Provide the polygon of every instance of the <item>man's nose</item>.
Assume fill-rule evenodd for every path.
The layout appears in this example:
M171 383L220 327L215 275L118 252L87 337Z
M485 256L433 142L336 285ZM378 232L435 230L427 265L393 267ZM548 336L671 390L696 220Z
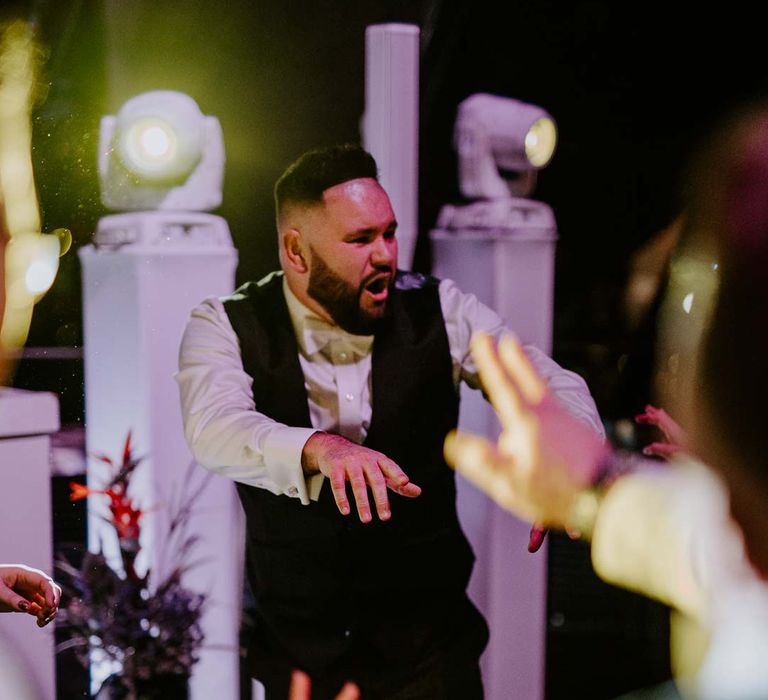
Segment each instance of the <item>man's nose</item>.
M396 244L394 238L388 239L380 237L374 242L371 254L371 264L375 266L384 266L391 267L394 261L396 253Z

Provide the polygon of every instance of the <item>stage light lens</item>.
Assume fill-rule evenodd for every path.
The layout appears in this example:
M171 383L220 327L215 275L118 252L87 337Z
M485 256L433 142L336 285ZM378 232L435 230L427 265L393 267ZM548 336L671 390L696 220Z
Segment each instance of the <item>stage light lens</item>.
M201 160L204 144L204 118L196 103L186 95L169 91L156 91L141 95L127 102L117 116L117 149L118 155L125 168L140 181L150 185L180 182L187 178Z
M141 127L139 131L138 138L139 154L148 160L163 161L172 157L175 150L175 138L172 130L164 125L149 125Z
M173 129L168 123L161 120L145 119L137 122L129 127L123 137L123 158L127 167L133 172L147 178L151 178L159 176L168 177L165 173L172 162L177 153L177 139Z
M548 117L542 117L534 122L528 131L525 138L525 148L526 156L531 165L537 168L541 168L548 164L554 153L557 139L557 131L554 121Z

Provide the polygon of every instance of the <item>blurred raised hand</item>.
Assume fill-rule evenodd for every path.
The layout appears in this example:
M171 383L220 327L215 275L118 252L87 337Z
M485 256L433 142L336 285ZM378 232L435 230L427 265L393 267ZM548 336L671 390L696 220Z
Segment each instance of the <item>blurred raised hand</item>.
M496 346L492 338L484 333L473 336L471 347L484 389L500 419L502 431L496 444L481 437L461 432L450 433L446 440L445 454L449 464L501 506L522 518L535 523L529 547L540 545L545 527L566 528L577 495L591 486L607 449L605 443L591 428L568 413L549 391L545 382L536 372L520 346L512 337L504 336Z

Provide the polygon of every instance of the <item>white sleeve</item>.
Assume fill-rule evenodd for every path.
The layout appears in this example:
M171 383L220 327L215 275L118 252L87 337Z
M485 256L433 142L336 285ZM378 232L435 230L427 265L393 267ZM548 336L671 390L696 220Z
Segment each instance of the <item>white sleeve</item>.
M238 341L220 299L210 297L193 310L184 332L180 348L179 369L175 376L179 386L185 435L194 457L203 467L238 482L265 489L275 494L297 497L305 504L309 503L307 484L301 466L301 454L305 443L316 430L309 428L288 427L256 411L252 391L252 378L244 370Z
M743 579L744 555L740 536L728 513L728 497L726 487L704 466L679 457L668 464L646 461L647 466L617 480L606 493L600 506L592 538L591 555L594 569L604 580L661 600L710 625L718 604L730 587Z
M454 380L457 384L461 379L473 388L480 388L480 380L470 349L470 341L474 332L484 331L498 340L503 335L515 335L496 312L478 300L473 294L461 292L453 280L441 280L439 290L442 310L454 368ZM569 412L592 427L600 436L605 437L605 430L594 401L584 380L575 373L564 369L535 346L525 344L523 348L537 372L544 377L553 393Z

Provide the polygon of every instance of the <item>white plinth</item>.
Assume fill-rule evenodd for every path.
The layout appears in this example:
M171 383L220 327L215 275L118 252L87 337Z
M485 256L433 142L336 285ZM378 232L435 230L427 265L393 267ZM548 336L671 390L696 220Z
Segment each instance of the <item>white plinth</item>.
M491 629L490 643L482 661L486 700L507 700L511 697L540 700L544 697L546 622L546 543L536 555L526 551L530 527L498 507L472 485L459 477L457 481L459 517L478 559L470 586L470 595L486 616ZM436 277L453 279L463 291L474 293L482 302L495 309L522 340L550 354L552 330L555 232L553 228L545 227L540 229L496 230L468 229L454 231L432 230L433 273ZM462 386L460 428L496 440L499 430L498 422L492 409L479 393Z
M0 556L1 563L20 563L35 567L53 575L53 550L51 492L50 434L59 430L59 408L57 395L46 392L32 392L0 387L0 480L3 485L0 489L0 530L3 534ZM25 674L41 698L55 698L55 665L53 624L39 629L31 616L19 614L8 614L0 616L0 633L17 656L14 662L25 668Z
M171 235L143 235L131 239L146 242L109 250L85 247L80 250L83 279L86 406L86 440L88 453L105 453L118 458L128 429L132 431L135 456L145 456L130 486L140 507L153 509L142 520L142 550L137 566L150 564L153 571L166 570L172 551L167 551L168 510L182 489L193 487L209 474L199 466L190 480L188 469L192 459L183 435L178 389L174 377L178 364L179 343L191 309L207 296L228 294L232 291L237 257L232 245L213 240L196 245L194 240L175 241ZM188 531L201 537L190 558L199 563L184 576L184 585L210 595L202 622L206 638L200 662L194 668L190 687L192 700L236 700L239 696L239 628L242 600L243 521L233 481L211 477L196 501ZM99 538L115 534L93 515L104 510L103 501L89 503L89 545L96 549ZM104 464L89 460L88 484L104 483Z
M365 37L365 107L362 122L362 134L364 146L375 158L378 166L380 182L389 195L398 223L398 237L399 241L398 264L400 269L411 270L418 231L418 140L419 118L419 27L411 24L388 23L367 26Z

